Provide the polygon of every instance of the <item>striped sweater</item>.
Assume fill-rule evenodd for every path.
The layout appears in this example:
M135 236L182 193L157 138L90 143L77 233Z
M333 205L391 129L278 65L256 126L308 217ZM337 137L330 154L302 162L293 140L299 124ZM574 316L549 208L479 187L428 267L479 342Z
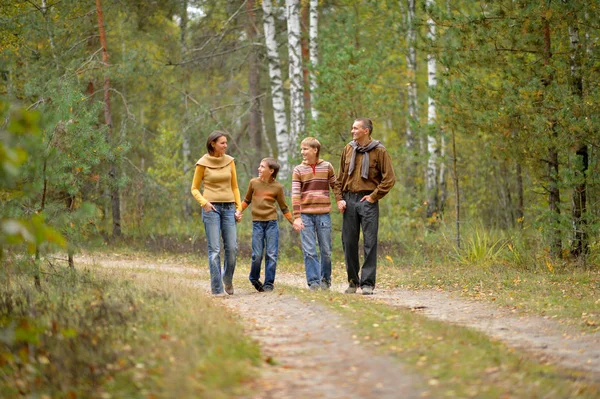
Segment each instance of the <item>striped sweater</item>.
M333 167L328 161L319 160L316 165L310 165L304 162L294 168L292 176L292 203L294 219L299 218L301 213L310 214L325 214L331 212L330 187L333 191L336 182L336 178Z

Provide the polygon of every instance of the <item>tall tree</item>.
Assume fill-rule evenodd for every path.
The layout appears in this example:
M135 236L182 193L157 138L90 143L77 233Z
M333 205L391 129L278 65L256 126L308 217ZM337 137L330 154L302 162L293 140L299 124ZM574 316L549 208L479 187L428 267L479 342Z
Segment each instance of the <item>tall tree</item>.
M318 64L318 12L319 14L318 5L318 0L310 0L310 9L309 14L310 18L309 29L309 44L310 66L310 80L311 113L313 121L318 119L318 111L315 106L315 98L318 85L317 80L316 68Z
M575 155L576 163L575 168L576 181L572 196L572 219L573 233L571 249L571 253L575 258L588 253L589 249L586 214L587 210L587 177L589 162L588 147L583 140L579 140L576 144ZM571 91L573 95L580 103L583 97L583 80L581 72L581 62L583 53L580 39L578 19L576 9L568 10L567 14L569 21L568 29L570 42L570 81Z
M415 181L417 168L417 157L418 153L416 140L417 140L419 121L418 99L417 92L417 76L416 29L415 25L416 21L416 0L407 0L408 6L406 10L407 38L406 66L407 81L407 99L406 134L406 147L410 158L406 175L406 184L411 191L417 190Z
M290 152L290 137L289 132L283 92L283 87L280 60L276 38L276 33L274 11L272 5L271 0L262 0L264 34L267 53L268 67L270 79L271 94L274 116L275 129L278 152L278 160L281 166L279 174L281 180L288 178L290 170L289 156Z
M438 129L437 122L437 113L436 102L433 95L437 85L437 70L436 59L433 50L433 44L436 39L436 27L432 16L433 8L435 4L435 0L426 0L426 6L428 11L427 26L427 37L431 48L427 56L428 89L429 91L428 95L427 132L427 145L428 157L426 177L427 209L427 218L432 218L436 217L439 211L438 194L439 190L438 185L438 173L439 151L437 136Z
M251 47L248 59L248 77L250 102L249 121L248 129L254 151L252 167L257 167L262 153L262 120L260 102L261 91L260 86L260 62L258 49L261 47L253 45L257 41L258 32L254 7L255 7L255 0L245 0L247 11L246 30Z
M288 33L289 71L290 89L290 143L288 143L288 148L294 148L299 135L304 132L305 121L304 114L304 92L302 62L301 32L300 21L300 0L286 0L286 10Z
M191 153L189 131L189 101L187 91L189 87L190 70L188 64L181 65L181 86L182 96L183 118L181 130L182 154L182 167L184 176L188 176L191 169ZM185 60L187 56L188 46L187 42L188 30L188 0L181 0L180 7L180 45L181 59ZM186 195L184 202L184 216L189 217L192 213L192 206L191 197ZM189 191L189 181L184 181L182 188L182 194Z
M108 127L106 135L106 139L109 144L112 138L113 126L110 99L110 76L108 72L109 64L109 57L105 32L101 0L96 0L96 9L98 20L98 24L99 34L102 51L102 57L103 67L105 71L103 88L104 96L104 111L105 123ZM118 183L118 173L116 161L112 160L110 166L109 173L109 177L111 184L110 191L112 214L112 233L114 237L118 237L122 235L121 225L120 204L120 195Z

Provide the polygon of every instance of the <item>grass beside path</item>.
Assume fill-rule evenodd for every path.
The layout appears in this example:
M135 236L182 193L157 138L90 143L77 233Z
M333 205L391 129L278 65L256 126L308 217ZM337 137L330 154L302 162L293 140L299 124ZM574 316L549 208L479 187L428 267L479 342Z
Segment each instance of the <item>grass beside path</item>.
M206 297L188 284L182 284L164 275L148 279L126 271L110 270L110 277L95 273L57 269L45 275L40 292L34 288L32 276L15 264L8 266L1 277L2 291L0 295L0 397L90 397L105 398L116 397L139 398L166 397L189 398L201 397L220 398L236 397L243 393L244 384L254 372L260 356L258 347L243 335L236 317L230 315L217 301Z

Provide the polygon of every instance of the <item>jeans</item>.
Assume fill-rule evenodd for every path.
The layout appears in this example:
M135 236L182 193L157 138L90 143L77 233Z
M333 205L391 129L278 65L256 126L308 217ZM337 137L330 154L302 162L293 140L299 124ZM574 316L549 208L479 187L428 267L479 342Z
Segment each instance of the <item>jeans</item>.
M300 233L307 281L309 286L319 285L323 282L329 287L331 283L331 273L332 269L331 260L331 249L332 245L331 232L331 218L329 213L325 214L301 214L301 218L305 228ZM317 252L316 244L318 240L320 251L320 258Z
M211 285L211 290L213 294L218 294L223 292L223 283L228 284L232 284L233 276L236 265L237 245L237 237L235 215L235 203L212 203L216 210L207 212L202 209L202 219L204 224L208 246L208 256ZM221 247L221 236L223 241L224 255L224 260L223 273L221 273L221 261L220 257Z
M264 286L273 286L275 278L278 255L278 249L279 233L277 220L269 221L253 221L252 238L252 261L249 279L251 281L256 281L260 279L260 275L263 252L266 248L265 257L265 279Z
M379 206L378 202L372 203L365 201L360 202L361 198L369 193L362 193L344 192L343 197L346 202L346 209L343 216L342 239L349 285L355 287L361 287L366 286L375 287L376 277L378 232L379 210ZM361 269L359 265L359 237L361 227L363 233L364 255L364 262ZM361 275L359 279L359 271L361 271Z

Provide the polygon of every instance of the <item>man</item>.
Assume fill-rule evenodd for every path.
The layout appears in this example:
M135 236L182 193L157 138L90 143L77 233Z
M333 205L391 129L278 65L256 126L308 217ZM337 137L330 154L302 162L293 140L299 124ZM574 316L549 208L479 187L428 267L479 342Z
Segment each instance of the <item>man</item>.
M378 201L388 193L396 182L390 155L380 142L371 138L373 127L372 120L365 118L359 118L354 121L351 129L353 140L343 150L335 189L338 209L343 214L342 238L349 286L345 292L350 294L356 292L359 286L363 295L372 295L376 281L377 251L377 243L379 212ZM361 269L359 262L359 250L358 246L361 227L363 234L365 259Z

